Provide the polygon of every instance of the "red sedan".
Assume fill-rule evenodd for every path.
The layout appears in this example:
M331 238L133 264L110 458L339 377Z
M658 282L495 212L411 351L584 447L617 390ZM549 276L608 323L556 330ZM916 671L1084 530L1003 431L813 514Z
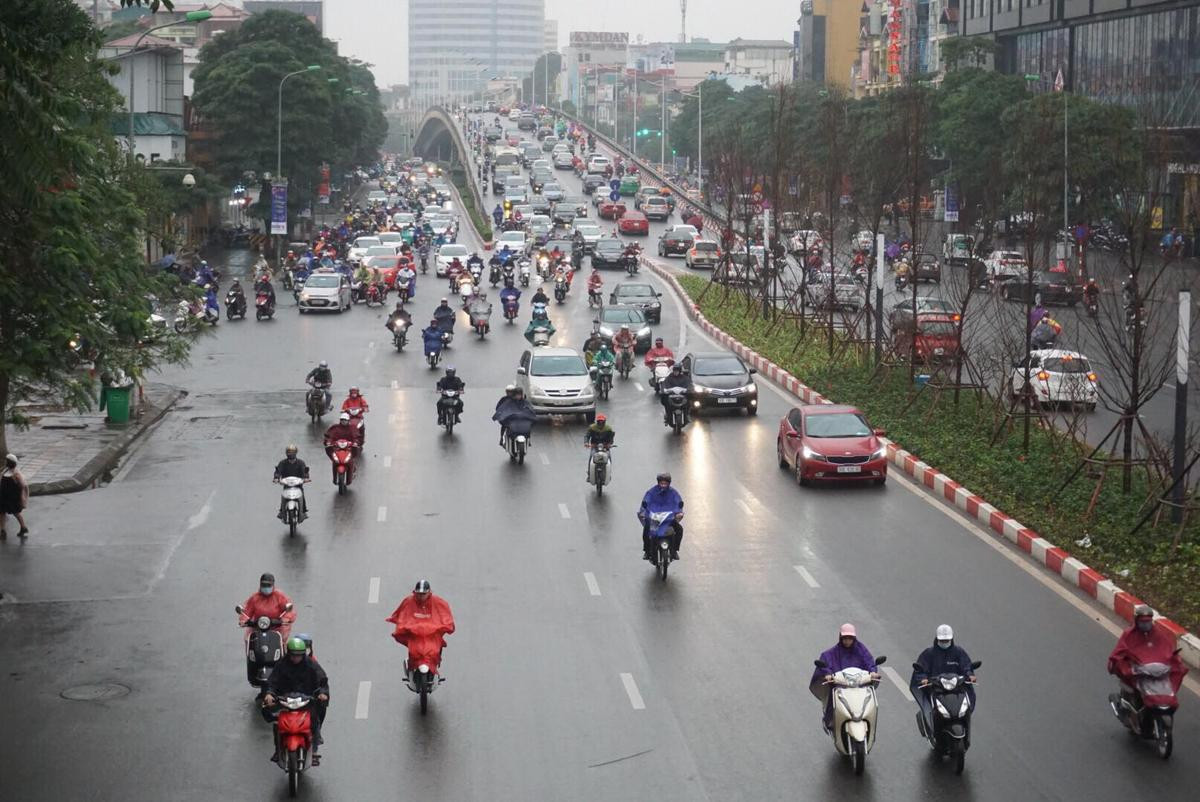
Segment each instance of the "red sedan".
M618 224L618 229L621 234L636 234L649 235L649 230L648 219L640 211L634 210L627 210L620 218Z
M886 434L880 429L872 429L862 413L852 406L812 404L791 409L780 422L777 440L777 455L780 467L792 469L799 484L805 486L816 480L871 480L878 485L886 483L888 458L885 445L879 438Z
M617 220L623 217L626 213L626 205L621 201L604 200L599 206L598 214L601 219Z

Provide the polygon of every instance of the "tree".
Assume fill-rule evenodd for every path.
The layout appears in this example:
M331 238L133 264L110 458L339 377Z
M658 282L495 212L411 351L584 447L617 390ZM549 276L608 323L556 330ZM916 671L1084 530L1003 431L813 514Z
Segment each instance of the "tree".
M547 81L549 86L555 86L563 65L561 54L555 52L543 54L536 60L531 73L531 91L530 100L549 106L555 105L547 90Z
M7 413L15 400L35 393L80 408L90 407L93 382L69 343L76 340L101 371L120 369L137 378L161 362L185 359L188 342L174 335L156 336L149 323L150 295L166 302L182 294L177 278L148 271L138 242L146 221L134 190L133 169L109 133L110 118L123 104L105 77L110 68L96 57L101 38L84 12L69 0L27 0L18 7L0 3L0 111L5 119L23 121L0 130L0 168L4 180L0 182L0 409ZM0 428L0 451L6 450L6 438Z

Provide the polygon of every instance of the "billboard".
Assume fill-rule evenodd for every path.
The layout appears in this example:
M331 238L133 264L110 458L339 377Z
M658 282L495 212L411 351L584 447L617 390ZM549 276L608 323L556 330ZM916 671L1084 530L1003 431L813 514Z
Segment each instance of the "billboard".
M583 31L572 31L569 35L569 46L577 48L605 48L622 49L628 46L629 34L625 32Z
M288 234L287 219L287 186L286 180L271 182L271 225L270 234L275 235L284 235Z

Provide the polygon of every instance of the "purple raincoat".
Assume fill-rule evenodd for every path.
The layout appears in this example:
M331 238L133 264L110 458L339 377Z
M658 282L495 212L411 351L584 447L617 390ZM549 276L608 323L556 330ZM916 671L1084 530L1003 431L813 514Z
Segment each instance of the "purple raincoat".
M810 683L810 690L816 698L824 702L828 696L828 687L823 684L825 675L835 673L846 668L853 667L872 672L876 672L878 668L872 654L860 640L856 639L854 645L848 649L842 647L840 642L820 655L820 659L827 664L828 668L815 668Z

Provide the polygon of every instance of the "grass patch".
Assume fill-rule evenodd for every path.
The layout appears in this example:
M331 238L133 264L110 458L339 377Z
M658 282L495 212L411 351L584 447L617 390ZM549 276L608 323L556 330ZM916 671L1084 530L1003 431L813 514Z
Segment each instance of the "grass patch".
M798 328L786 322L769 335L755 305L746 303L745 296L714 285L700 302L709 280L681 275L678 279L709 321L832 400L857 406L893 440L1116 582L1193 631L1200 623L1200 522L1189 523L1177 550L1171 549L1175 531L1164 516L1159 527L1145 526L1133 537L1129 533L1144 513L1144 501L1150 494L1144 473L1135 470L1132 494L1120 493L1120 471L1110 471L1091 518L1083 519L1096 481L1084 474L1060 493L1058 487L1090 449L1063 434L1033 427L1029 454L1021 454L1020 420L1014 421L1012 433L993 444L989 443L1005 412L991 399L964 392L957 407L948 391L934 405L935 393L926 390L909 406L916 389L909 386L907 369L894 369L887 375L873 375L872 366L850 350L836 365L830 359L824 329L801 340ZM1087 536L1090 546L1075 544Z

